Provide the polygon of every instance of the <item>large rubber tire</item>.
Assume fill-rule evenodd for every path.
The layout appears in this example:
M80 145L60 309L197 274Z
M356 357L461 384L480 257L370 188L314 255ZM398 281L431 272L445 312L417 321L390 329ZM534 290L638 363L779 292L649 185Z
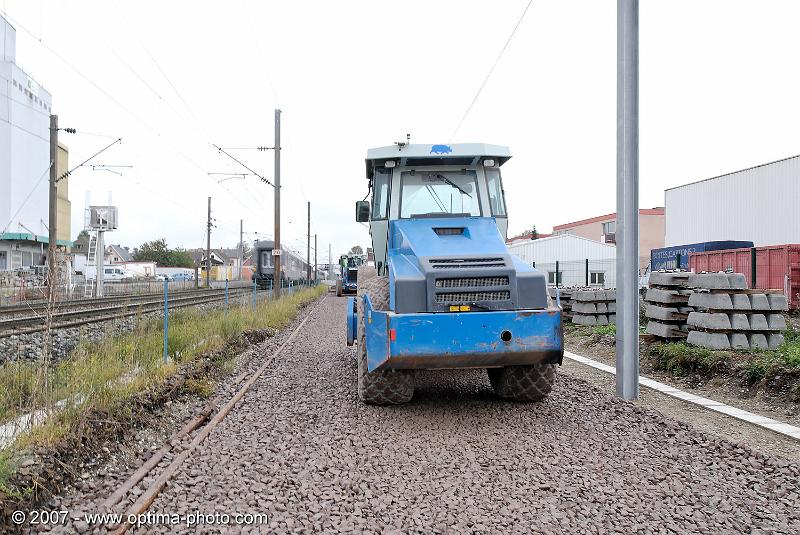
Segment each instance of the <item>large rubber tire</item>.
M514 366L499 368L488 368L487 370L490 382L496 394L502 398L526 402L543 400L551 391L555 379L556 369L556 364L540 364L536 365Z
M389 296L388 277L377 277L377 272L373 267L359 268L358 277L358 296L357 300L358 326L357 364L358 372L358 394L360 399L367 404L382 405L390 405L406 403L413 397L414 389L413 375L411 371L404 370L368 371L367 366L366 338L365 333L365 320L363 309L362 296L367 293L375 310L388 310Z

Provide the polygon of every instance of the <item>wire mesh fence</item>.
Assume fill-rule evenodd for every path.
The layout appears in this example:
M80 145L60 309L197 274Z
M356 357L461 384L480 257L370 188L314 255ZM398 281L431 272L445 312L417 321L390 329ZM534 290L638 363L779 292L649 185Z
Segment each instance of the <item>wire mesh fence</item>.
M39 302L27 302L27 306L0 308L0 450L12 447L31 432L59 434L64 423L95 406L103 406L136 393L174 373L177 365L224 346L232 338L244 331L279 326L292 307L297 307L298 299L307 299L316 285L314 281L283 282L280 299L275 299L275 288L260 288L253 282L242 284L222 281L221 287L201 292L186 292L180 287L162 281L160 294L154 291L147 293L156 299L140 300L133 293L112 305L107 301L93 300L91 306L73 307L73 303L56 299L50 308ZM25 320L15 328L14 321Z
M47 300L50 287L45 277L15 272L2 272L0 276L0 306L5 306L23 303ZM134 278L122 281L110 280L105 281L103 287L103 297L138 295L155 294L162 291L163 281L155 278ZM82 299L94 297L96 292L94 282L87 282L81 277L76 277L69 280L60 280L53 288L59 301ZM170 280L168 283L171 291L185 291L197 289L203 286L204 282L188 278L180 280ZM212 287L218 287L224 285L224 281L212 281ZM235 281L232 285L248 285L249 281Z

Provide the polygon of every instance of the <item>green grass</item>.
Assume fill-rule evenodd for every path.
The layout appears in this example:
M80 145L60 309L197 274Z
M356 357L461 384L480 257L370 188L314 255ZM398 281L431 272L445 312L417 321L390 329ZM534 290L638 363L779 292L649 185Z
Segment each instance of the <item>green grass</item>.
M281 329L290 323L302 305L324 293L326 288L321 286L302 290L276 301L261 302L255 311L248 307L232 307L227 314L222 309L204 310L193 308L170 312L168 344L170 363L163 363L163 335L162 320L155 318L140 321L134 331L92 343L81 343L68 358L60 362L45 373L41 365L29 363L13 363L0 367L0 422L40 408L51 407L59 400L72 400L43 424L28 431L15 443L14 448L28 447L33 444L52 444L75 426L83 415L93 410L101 410L114 406L164 381L176 372L179 365L193 361L198 357L222 349L232 339L245 331L268 328ZM199 382L190 384L189 389L200 395L210 395L214 385ZM223 370L231 371L234 364L230 358L216 364ZM0 478L2 474L2 458L0 458Z
M685 375L689 372L711 373L721 367L729 360L729 356L726 352L713 351L703 348L688 345L684 341L675 343L664 343L653 346L652 350L657 359L657 367L679 376Z
M711 373L719 370L730 364L732 355L745 353L746 363L735 365L749 383L757 383L775 375L786 374L800 376L800 331L791 327L784 333L785 341L777 350L769 351L738 352L715 351L688 345L684 342L656 344L651 349L657 360L656 366L675 375L682 376L690 372ZM795 397L800 398L800 383L794 389Z
M18 495L14 491L6 486L9 478L14 474L16 467L11 458L11 453L8 451L4 451L0 450L0 495L5 494L14 496Z
M592 327L593 332L600 335L612 336L616 336L616 324L610 324L608 325L604 325L596 326Z
M791 328L784 333L785 341L776 351L758 351L745 366L744 370L746 378L752 383L758 382L768 377L779 374L793 374L800 375L800 337L797 329ZM797 385L795 393L800 397L800 385Z

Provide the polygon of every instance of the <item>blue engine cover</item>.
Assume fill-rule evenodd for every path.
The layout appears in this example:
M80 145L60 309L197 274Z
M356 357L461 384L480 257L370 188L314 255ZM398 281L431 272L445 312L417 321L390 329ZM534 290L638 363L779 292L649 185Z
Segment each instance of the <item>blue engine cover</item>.
M493 218L476 217L409 219L390 221L389 228L388 256L390 299L390 310L400 313L441 312L449 311L453 305L474 304L477 310L514 310L547 308L546 277L509 252Z

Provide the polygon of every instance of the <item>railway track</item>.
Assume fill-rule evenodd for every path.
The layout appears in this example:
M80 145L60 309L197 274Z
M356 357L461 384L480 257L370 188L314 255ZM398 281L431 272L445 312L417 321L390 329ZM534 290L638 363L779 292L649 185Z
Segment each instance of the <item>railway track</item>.
M144 294L140 295L64 301L56 303L53 313L51 329L61 329L136 315L143 313L160 312L164 305L163 294ZM0 308L0 338L7 338L11 336L43 332L46 328L47 303L34 303ZM169 296L168 307L174 309L222 301L225 297L225 289L181 291ZM228 291L228 298L232 300L251 293L251 288L235 288Z
M54 304L55 310L64 309L74 309L82 307L92 307L126 302L131 303L153 299L163 299L163 291L152 292L121 294L97 298L87 298L67 299L58 301ZM43 313L47 308L47 300L36 300L12 305L0 306L0 319L15 315L23 315L37 313ZM210 293L208 289L201 288L193 289L180 289L170 290L170 300L174 296ZM247 288L252 289L251 285L231 287L230 291ZM224 291L224 288L212 288L211 291Z
M150 475L152 480L144 492L140 494L125 512L124 518L136 517L145 513L164 489L168 483L187 461L198 447L235 407L255 383L302 330L317 308L327 299L326 295L316 305L300 322L274 352L265 359L254 371L241 374L236 383L244 382L222 406L217 408L212 402L175 434L102 503L103 510L111 511L141 482ZM130 523L124 522L115 526L109 526L111 535L123 535L130 527ZM157 469L162 460L172 453L172 458L161 470ZM188 440L179 451L175 451L175 445ZM157 475L151 476L156 469Z

